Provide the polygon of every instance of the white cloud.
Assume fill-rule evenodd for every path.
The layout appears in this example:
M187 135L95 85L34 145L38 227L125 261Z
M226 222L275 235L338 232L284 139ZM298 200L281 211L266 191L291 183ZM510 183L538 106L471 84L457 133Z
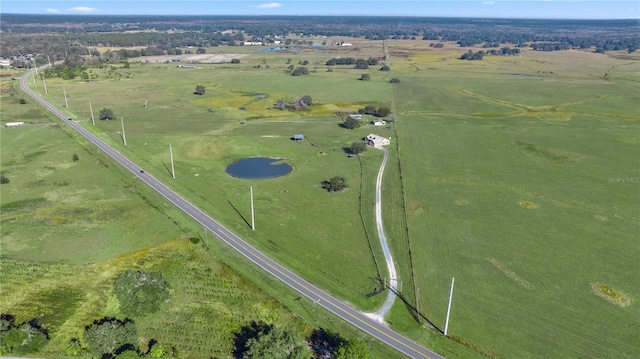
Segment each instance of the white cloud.
M97 9L88 7L72 7L74 8L70 8L69 11L74 12L88 13L97 11Z
M492 1L485 1L487 2L482 2L483 5L493 5L496 3Z
M47 13L53 14L60 13L60 10L58 9L48 8L44 10Z
M267 3L256 6L261 9L267 9L278 8L283 6L281 3L274 2L268 3Z

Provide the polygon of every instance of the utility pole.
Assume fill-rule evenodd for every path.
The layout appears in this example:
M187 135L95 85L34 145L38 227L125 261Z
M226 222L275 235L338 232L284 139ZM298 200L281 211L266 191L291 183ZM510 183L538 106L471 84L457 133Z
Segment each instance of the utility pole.
M49 55L47 55L48 63L49 63L49 67L52 67L52 63L51 63Z
M252 225L251 223L252 230L255 230L254 214L254 210L253 195L252 186L250 186L251 207L251 213Z
M46 85L45 76L44 78L44 73L43 71L42 78L43 84L46 96L47 94L48 96L48 91Z
M35 59L33 59L34 67L35 71L35 75L34 73L33 78L34 86L37 86L36 79L38 73L37 70L37 66L35 62Z
M449 320L451 307L453 291L454 287L454 282L455 278L453 276L452 279L450 294L447 312L446 320L445 324L444 335L447 336Z
M91 102L89 102L89 104L91 115L92 123L95 127L95 121L94 114L92 108Z
M173 179L177 178L175 176L174 162L173 157L171 144L169 145L170 153L171 163L172 175Z
M122 132L123 142L125 147L127 146L126 139L125 130L124 128L123 117L121 117L121 122Z
M63 91L65 102L65 106L68 110L69 106L68 108L68 102L65 88L63 85Z

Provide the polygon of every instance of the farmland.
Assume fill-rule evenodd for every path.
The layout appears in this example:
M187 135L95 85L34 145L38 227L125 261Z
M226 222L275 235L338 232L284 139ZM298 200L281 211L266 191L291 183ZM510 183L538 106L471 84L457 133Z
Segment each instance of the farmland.
M63 108L63 85L69 101L68 115L91 130L265 252L337 296L366 311L375 309L383 299L372 295L386 267L375 265L382 255L373 238L372 185L382 154L369 148L359 159L348 158L343 149L373 131L392 139L391 160L384 182L385 226L403 284L403 293L434 324L443 328L450 279L457 277L450 336L478 351L496 357L637 357L638 288L634 268L638 268L638 147L639 59L574 50L549 53L526 51L519 57L488 56L482 61L457 61L463 50L450 43L432 50L421 41L367 41L348 39L357 45L352 49L330 49L331 53L317 53L310 47L294 52L257 53L251 48L241 48L241 64L196 64L196 70L170 63L131 62L130 67L116 65L90 70L91 81L47 79L48 95L36 87L51 102ZM43 121L46 125L20 128L27 143L9 129L2 129L2 167L14 187L2 185L3 259L16 277L3 279L3 285L23 280L29 270L41 271L41 263L22 270L23 261L54 263L52 270L67 281L71 299L80 296L66 272L72 266L91 264L99 274L119 258L119 269L147 265L183 282L184 301L197 294L228 305L231 318L248 309L288 326L310 330L291 316L272 309L278 306L241 279L225 276L225 266L210 259L211 253L187 239L206 235L150 193L105 164L91 149L70 141L64 131ZM233 178L223 172L227 165L240 158L253 156L284 157L295 169L286 177L255 182ZM418 340L453 356L480 355L440 339L415 323L399 301L387 322ZM352 131L339 127L338 110L355 111L369 104L391 108L400 120L386 128L361 127ZM390 73L337 66L330 73L323 63L335 56L383 56L385 45L391 55ZM173 343L183 342L188 328L166 324L191 314L175 313L144 321L145 334ZM206 327L192 345L194 358L207 352L205 344L229 348L230 342L214 333L233 331ZM278 98L292 99L309 94L315 102L309 111L291 112L272 108ZM89 101L96 112L109 107L126 125L127 147L122 146L119 121L91 121ZM26 312L25 297L37 302L53 285L51 281L38 292L17 292L5 300ZM345 176L351 186L347 192L331 195L319 185L333 175ZM3 107L3 116L46 118L37 108ZM285 71L289 63L307 62L318 71L295 78ZM78 309L75 323L58 318L51 324L62 331L90 318ZM248 227L250 184L255 189L256 232ZM168 145L174 150L177 178L170 181ZM112 305L99 309L95 303L94 313L116 314ZM309 141L298 143L288 138L302 132ZM197 84L207 88L203 96L192 94ZM621 292L628 300L605 300ZM357 80L363 72L372 75L369 81ZM34 222L41 233L25 231ZM251 302L262 303L257 310L245 307ZM195 317L214 315L203 308ZM400 83L389 84L390 77L400 78ZM209 270L219 274L203 280ZM168 258L167 251L178 253L177 258ZM215 247L212 237L203 240Z

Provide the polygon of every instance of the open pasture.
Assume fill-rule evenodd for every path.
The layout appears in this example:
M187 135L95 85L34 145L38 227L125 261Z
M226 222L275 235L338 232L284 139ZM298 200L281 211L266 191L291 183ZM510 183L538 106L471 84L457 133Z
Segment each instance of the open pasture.
M363 308L374 309L382 297L364 298L376 285L377 271L358 210L373 196L361 183L371 184L381 154L371 149L364 154L364 173L356 159L348 159L342 149L372 131L393 138L396 131L365 126L353 131L340 128L334 113L344 108L354 111L366 104L391 107L399 119L396 128L400 149L385 180L385 220L394 239L391 243L407 294L418 299L419 310L442 329L451 276L457 277L450 335L496 357L637 357L633 319L638 317L636 278L638 213L638 60L574 51L546 53L524 51L521 57L487 57L481 61L456 60L465 50L448 43L443 49L429 49L427 41L386 41L392 70L387 73L374 68L364 71L338 67L328 73L322 63L335 55L356 57L383 56L383 43L365 41L352 49L335 49L336 53L247 53L240 64L206 65L193 71L172 64L133 64L121 81L108 80L102 71L94 83L65 82L72 116L118 147L152 174L169 179L168 144L173 146L178 178L170 184L251 242L321 286ZM246 156L283 157L296 168L290 176L257 182L232 178L223 172L227 164ZM88 101L96 112L107 106L126 121L128 148L121 147L120 121L98 121L94 129L89 122ZM389 319L392 325L423 341L431 341L418 326L410 322L405 308L398 302ZM292 99L308 94L318 103L311 111L296 113L270 109L278 98ZM344 175L352 186L343 194L328 194L320 188L320 182L334 175ZM289 57L293 66L305 59L319 71L295 78L284 73ZM612 288L630 298L628 307L614 305L593 288ZM60 105L63 81L49 80L49 100ZM254 186L257 231L251 231L248 186ZM303 133L308 140L298 144L288 139L295 133ZM196 85L206 86L204 96L192 95ZM371 74L371 81L357 81L363 71ZM373 228L371 214L364 214L366 228ZM410 286L409 273L415 273L416 287ZM398 85L387 83L392 76L402 80ZM403 233L405 215L409 232ZM575 67L577 59L588 65Z
M489 62L449 65L449 61L423 63L424 71L416 71L394 87L395 110L401 120L396 127L402 142L401 159L408 201L407 211L422 307L436 324L444 325L451 276L456 277L450 333L499 357L609 357L630 358L638 356L636 320L639 316L637 288L639 205L638 128L640 98L634 72L627 77L616 68L637 68L638 64L601 55L573 51L553 53L526 53L509 64L506 59L485 57ZM606 300L592 288L601 281L616 290L608 295L621 296L627 300ZM585 66L570 65L573 60L587 61ZM604 72L612 72L614 79L603 79ZM452 106L444 100L449 97L459 106ZM472 101L458 100L465 95Z

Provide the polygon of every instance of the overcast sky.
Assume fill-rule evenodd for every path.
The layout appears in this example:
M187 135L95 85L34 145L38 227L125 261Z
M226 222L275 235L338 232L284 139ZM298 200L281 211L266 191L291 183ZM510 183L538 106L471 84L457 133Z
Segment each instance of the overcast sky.
M442 1L423 0L405 1L360 0L346 1L283 0L262 2L238 0L234 1L204 0L126 0L0 0L0 13L41 14L83 14L106 15L352 15L385 16L465 17L533 18L556 19L640 19L640 0L630 0L593 1L587 0L505 0L486 1L474 0L460 1L456 0Z

